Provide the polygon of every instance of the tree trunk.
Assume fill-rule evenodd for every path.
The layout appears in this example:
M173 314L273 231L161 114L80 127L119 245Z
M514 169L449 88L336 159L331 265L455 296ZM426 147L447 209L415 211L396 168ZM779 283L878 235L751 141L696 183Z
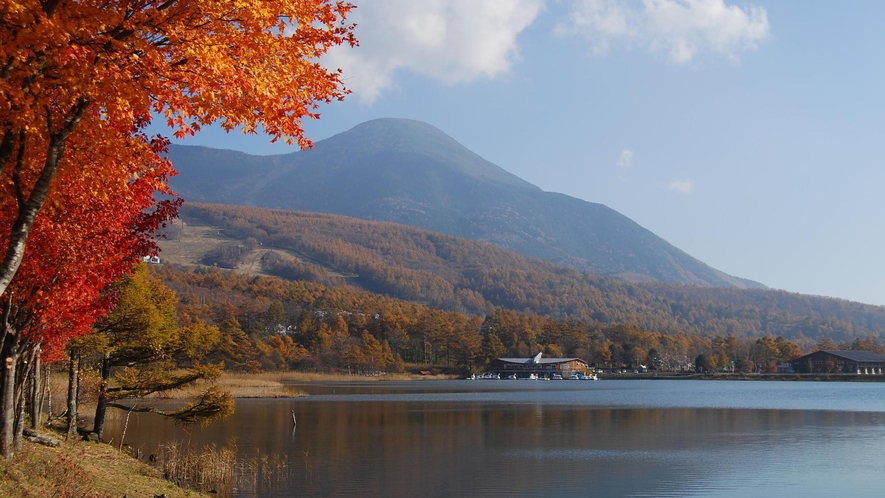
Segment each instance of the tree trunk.
M51 421L53 417L52 404L52 392L50 380L51 376L51 364L48 363L43 365L45 371L43 373L43 388L45 393L47 416L47 425Z
M16 372L18 336L15 332L7 329L0 354L0 367L2 367L2 375L0 379L0 454L9 459L14 458L15 409L15 382Z
M99 441L103 441L103 433L108 401L108 383L110 375L110 361L106 356L101 363L101 378L94 420L93 432L97 434Z
M24 416L25 412L25 405L22 389L19 389L16 397L15 403L16 407L15 412L13 444L16 452L22 449L23 445ZM28 382L24 378L19 381L22 382ZM21 375L24 377L28 375L26 372ZM24 387L23 383L18 386Z
M69 373L69 378L67 408L68 425L67 432L67 440L76 435L78 414L77 405L77 400L79 384L79 375L78 366L79 352L76 350L71 350L70 354Z
M40 349L37 345L36 352L34 357L32 371L33 371L30 404L30 410L31 428L35 430L39 428L42 418L44 398L44 386L42 372L42 364L40 358Z
M64 117L61 129L55 130L49 123L50 138L42 170L31 188L27 199L21 198L17 199L18 207L18 215L11 228L5 253L0 264L0 296L4 293L15 275L23 259L27 240L32 226L47 197L53 179L60 165L66 146L66 140L79 123L90 103L85 97L81 97ZM18 132L17 144L13 136L9 142L8 135L15 132L8 129L0 146L0 157L3 161L2 168L10 160L13 149L17 146L16 168L23 162L26 148L26 135L23 129ZM28 191L25 185L15 185L21 192Z
M13 444L16 450L21 450L23 443L24 417L26 409L26 400L30 399L30 391L32 387L31 379L33 374L33 367L36 350L29 345L21 349L19 356L19 364L16 368L16 376L14 396L15 412Z

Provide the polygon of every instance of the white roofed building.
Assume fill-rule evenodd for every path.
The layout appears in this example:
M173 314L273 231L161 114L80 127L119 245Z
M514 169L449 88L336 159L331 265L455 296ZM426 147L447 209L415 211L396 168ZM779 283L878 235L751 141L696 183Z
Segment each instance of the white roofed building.
M561 374L563 379L571 378L575 374L585 372L588 366L587 362L579 358L545 358L539 352L536 356L528 358L497 358L490 363L490 372L499 374L503 377L514 373L518 378L528 378L533 374L539 377L549 377L555 374Z

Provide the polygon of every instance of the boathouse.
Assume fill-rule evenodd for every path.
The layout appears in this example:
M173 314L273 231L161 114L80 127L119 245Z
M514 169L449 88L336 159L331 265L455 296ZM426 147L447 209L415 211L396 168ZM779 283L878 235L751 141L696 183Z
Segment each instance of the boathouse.
M514 373L517 378L529 378L533 374L538 377L551 377L555 374L561 375L563 379L567 379L578 373L584 373L589 365L584 360L577 358L543 358L541 352L530 358L498 358L492 361L489 369L492 374L499 374L504 378Z
M821 350L798 358L790 362L796 372L803 373L837 373L883 375L883 363L885 363L885 356L878 353L867 351L841 350Z

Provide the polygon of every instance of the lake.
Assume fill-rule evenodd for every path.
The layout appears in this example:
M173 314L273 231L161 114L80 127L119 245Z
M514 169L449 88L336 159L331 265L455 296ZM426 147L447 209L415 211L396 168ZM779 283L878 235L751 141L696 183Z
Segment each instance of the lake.
M885 383L696 381L648 380L559 381L460 380L447 381L373 382L293 384L293 388L310 394L303 398L237 400L236 415L207 427L178 427L150 413L131 417L125 441L148 452L159 443L175 441L188 445L234 441L243 456L259 451L288 458L288 479L241 491L237 496L410 496L433 497L464 496L705 496L882 496L885 486ZM123 418L110 419L106 437L119 441ZM298 422L293 431L292 411Z

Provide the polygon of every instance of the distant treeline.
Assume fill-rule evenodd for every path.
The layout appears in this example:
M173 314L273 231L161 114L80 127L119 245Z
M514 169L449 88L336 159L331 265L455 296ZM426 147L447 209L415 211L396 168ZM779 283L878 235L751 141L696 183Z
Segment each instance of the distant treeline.
M734 368L739 371L773 371L777 365L804 353L799 344L780 337L743 338L732 335L699 336L687 333L663 333L646 330L631 324L591 324L574 320L562 320L496 308L484 317L438 309L349 287L332 288L308 282L249 276L219 269L170 267L153 265L150 270L178 295L180 324L186 326L199 321L218 326L223 339L206 357L212 361L224 361L228 368L247 371L284 370L348 370L353 372L400 371L413 364L453 371L482 370L495 357L529 357L541 351L554 357L578 357L599 368L636 368L641 364L661 371ZM808 348L883 350L878 338L866 338L838 344L826 339Z
M253 240L260 244L289 251L299 257L264 256L262 264L265 271L288 279L305 279L331 286L349 285L439 309L484 316L500 308L589 324L629 323L644 330L670 334L686 334L708 337L732 335L739 338L780 336L808 347L825 337L849 343L859 338L885 338L885 308L836 299L801 295L781 291L754 289L745 290L652 283L631 283L585 274L544 261L528 259L497 246L386 222L372 222L334 215L221 205L187 204L182 211L183 218L209 223L244 241Z

